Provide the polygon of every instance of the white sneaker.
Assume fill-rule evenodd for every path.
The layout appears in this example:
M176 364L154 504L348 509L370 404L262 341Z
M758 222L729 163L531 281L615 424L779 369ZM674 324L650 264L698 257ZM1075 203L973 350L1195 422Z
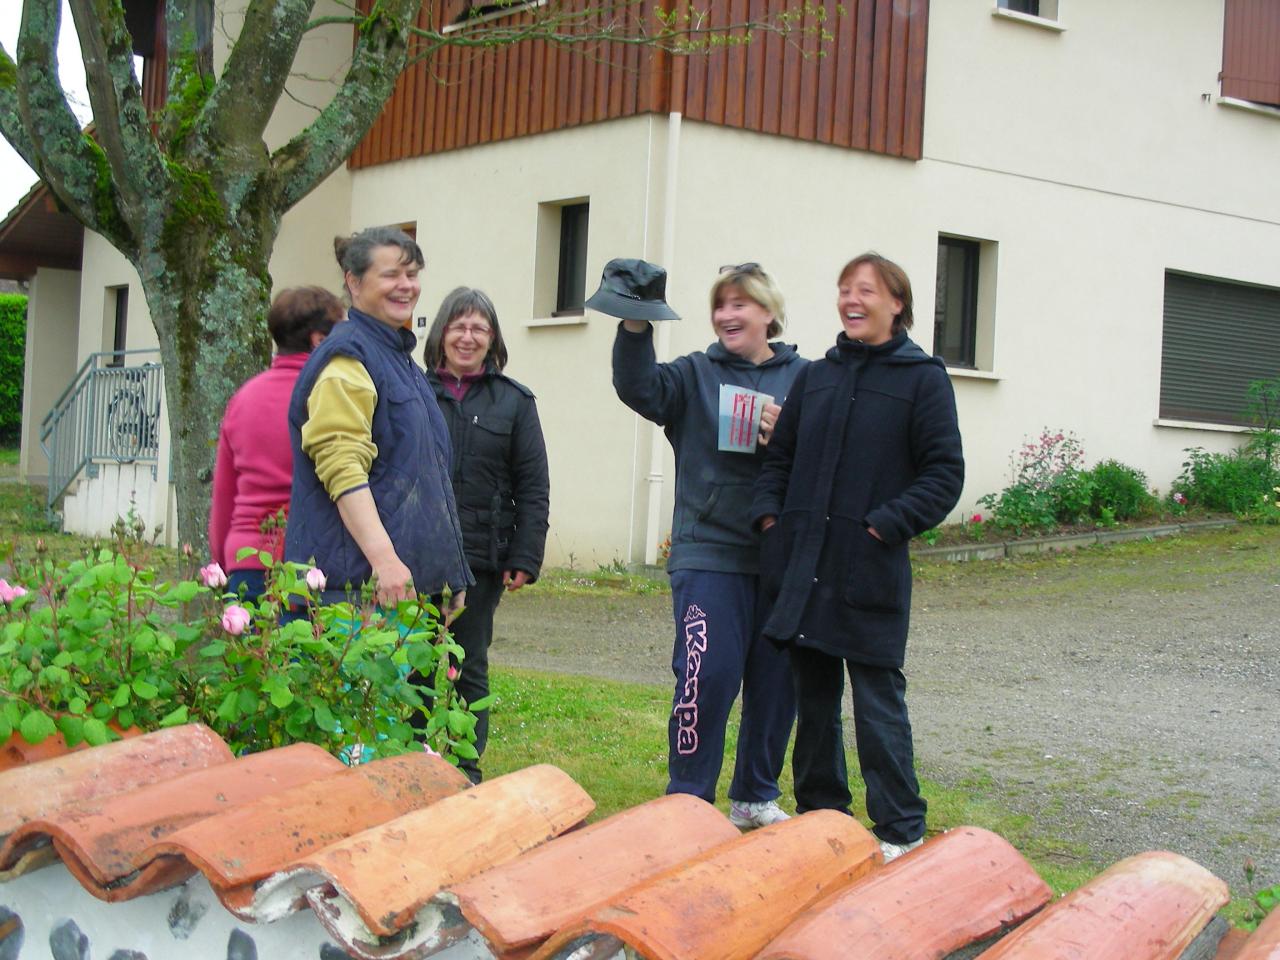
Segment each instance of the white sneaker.
M923 836L906 844L897 844L881 840L879 844L884 860L886 864L904 854L921 846L924 841Z
M751 830L787 820L791 817L779 807L776 801L746 802L730 800L729 819L733 825L743 830Z

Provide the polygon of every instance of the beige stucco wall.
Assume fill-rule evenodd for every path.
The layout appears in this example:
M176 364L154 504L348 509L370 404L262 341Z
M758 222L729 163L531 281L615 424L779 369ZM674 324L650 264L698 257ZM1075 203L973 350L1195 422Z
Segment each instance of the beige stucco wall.
M994 242L992 317L984 375L954 374L970 473L958 514L1005 483L1012 448L1047 425L1076 432L1091 462L1113 456L1146 470L1153 483L1166 490L1190 445L1229 449L1238 433L1156 425L1165 269L1280 287L1280 186L1273 174L1280 121L1219 106L1215 82L1221 62L1221 4L1071 0L1060 5L1066 31L1054 32L992 16L992 0L957 0L931 6L924 160L912 162L693 123L680 125L678 160L669 177L665 164L668 118L638 118L358 171L353 179L352 226L415 219L429 263L420 313L427 316L455 283L482 286L495 297L511 352L510 372L536 390L551 457L553 500L549 561L587 566L645 554L650 429L618 404L608 380L613 321L590 313L582 325L531 328L538 203L573 197L590 197L589 289L609 257L642 255L664 261L670 270L669 301L688 318L669 327L667 357L704 347L711 339L705 295L721 263L759 260L777 277L789 301L788 337L809 357L821 355L839 329L834 309L835 276L845 260L871 247L901 262L915 281L916 340L931 351L938 234L946 233ZM664 452L660 535L670 528L671 457ZM661 204L669 186L677 197L674 222L664 238Z
M48 462L40 446L40 430L43 417L52 407L76 369L76 346L80 275L77 271L40 269L31 280L29 289L25 348L23 398L23 428L20 442L19 473L28 482L43 483L48 475Z

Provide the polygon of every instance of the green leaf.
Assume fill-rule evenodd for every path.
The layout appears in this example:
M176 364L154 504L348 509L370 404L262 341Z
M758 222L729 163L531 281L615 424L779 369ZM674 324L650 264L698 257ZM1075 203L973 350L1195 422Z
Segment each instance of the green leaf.
M23 717L19 727L20 734L29 744L39 744L57 731L53 720L41 710L31 710Z
M112 707L121 708L127 706L131 698L131 691L129 685L123 683L117 689L111 701Z
M68 711L74 715L83 715L88 707L85 700L79 697L73 697L68 703Z
M275 708L279 709L284 709L294 702L294 694L288 689L287 685L279 684L270 692L270 701Z
M0 712L0 743L8 740L12 735L13 727L8 718L3 712Z
M267 551L260 551L258 554L258 560L264 568L269 569L274 566L275 561L273 555Z
M57 727L61 732L68 746L74 747L80 744L84 739L83 732L84 722L82 718L68 715L64 715L59 717L56 723Z
M491 693L469 704L469 708L473 713L482 711L490 708L496 697L497 696Z
M86 719L83 725L84 740L92 746L98 746L109 741L110 735L106 725L100 719Z
M65 668L73 662L73 656L71 652L64 650L55 656L52 662L54 666Z
M253 715L257 710L259 699L253 690L246 688L241 688L238 694L237 705L242 715Z
M151 700L155 699L159 692L157 687L153 684L145 680L137 679L132 682L132 688L139 698L146 700Z
M181 581L173 586L170 592L170 596L180 602L185 603L191 602L198 594L200 590L200 586L193 581Z
M238 692L233 690L227 693L217 709L216 714L219 719L229 723L233 722L239 718L240 714L238 707Z
M160 719L159 725L162 728L188 723L188 707L183 704Z
M464 741L451 743L450 748L453 754L464 759L478 759L479 755L475 748L471 743Z
M116 722L123 728L128 728L134 726L134 713L132 709L127 708L119 711L116 715Z
M199 652L202 657L213 658L220 657L225 652L227 645L225 641L217 640L200 648Z
M253 555L257 552L257 548L250 546L242 547L236 552L236 560L241 561Z
M315 708L314 715L314 721L317 727L326 732L331 733L335 732L338 728L338 724L331 711L327 705L321 704Z
M94 704L90 712L94 718L104 721L111 716L114 710L113 705L109 702L100 702Z

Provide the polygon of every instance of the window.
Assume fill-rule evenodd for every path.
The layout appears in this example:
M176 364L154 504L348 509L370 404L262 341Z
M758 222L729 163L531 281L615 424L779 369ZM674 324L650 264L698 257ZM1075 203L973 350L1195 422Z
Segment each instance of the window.
M975 364L974 342L976 333L979 245L974 241L940 236L938 246L937 281L934 319L934 353L951 365L973 368Z
M993 15L1022 21L1057 30L1062 29L1059 23L1059 0L997 0Z
M1280 4L1272 0L1225 0L1223 62L1221 76L1221 97L1280 108Z
M582 318L584 311L588 241L589 202L585 197L539 204L538 214L533 313L534 318Z
M939 235L934 316L934 353L944 359L948 366L973 370L992 371L995 348L993 344L997 248L996 242L948 235Z
M563 315L567 313L580 313L584 310L585 290L585 272L587 248L589 203L582 203L561 207L561 213L558 278L555 315Z
M1159 411L1162 419L1246 425L1246 392L1251 381L1274 378L1280 368L1280 289L1256 286L1165 271Z
M123 366L125 361L123 354L127 344L128 296L129 288L125 286L108 288L107 305L112 331L111 349L115 354L109 361L109 366Z

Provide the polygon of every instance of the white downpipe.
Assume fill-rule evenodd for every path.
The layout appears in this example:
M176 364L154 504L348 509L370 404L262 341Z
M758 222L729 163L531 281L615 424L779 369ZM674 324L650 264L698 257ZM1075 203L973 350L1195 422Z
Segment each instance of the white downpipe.
M647 564L656 563L663 526L662 506L664 477L663 469L666 439L663 429L655 424L651 428L651 438L648 481L648 505L644 556ZM671 112L668 119L667 153L664 172L666 179L663 204L663 225L659 258L660 265L669 269L674 252L680 136L682 115L678 112ZM663 322L655 325L655 350L657 361L662 362L670 357L671 323Z

